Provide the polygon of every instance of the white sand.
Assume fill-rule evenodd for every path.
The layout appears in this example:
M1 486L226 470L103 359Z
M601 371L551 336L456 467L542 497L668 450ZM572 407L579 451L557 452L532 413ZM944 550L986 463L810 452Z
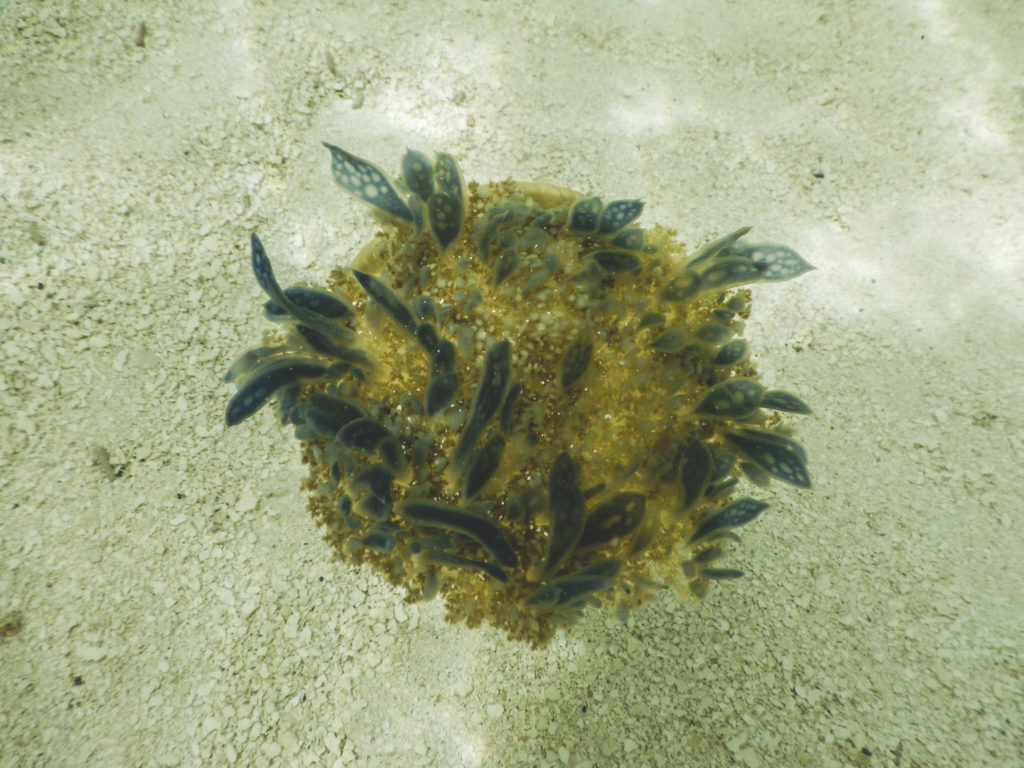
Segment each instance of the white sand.
M1024 579L1021 575L1024 346L1024 173L1024 9L1019 2L849 2L448 3L268 2L91 2L0 2L0 621L23 625L0 640L0 766L302 765L415 766L1021 766L1024 749ZM319 280L373 233L368 213L331 182L323 138L394 170L407 146L456 154L468 178L541 180L605 196L645 198L644 222L671 225L691 245L751 223L756 238L791 244L819 269L791 283L758 287L748 334L767 382L804 395L817 415L794 420L811 457L815 491L772 486L773 508L747 530L732 564L748 572L697 607L667 595L622 624L597 613L540 653L491 631L445 625L439 604L409 606L375 574L333 563L305 510L297 443L268 412L226 431L224 368L266 329L247 262L248 232L260 232L283 281Z

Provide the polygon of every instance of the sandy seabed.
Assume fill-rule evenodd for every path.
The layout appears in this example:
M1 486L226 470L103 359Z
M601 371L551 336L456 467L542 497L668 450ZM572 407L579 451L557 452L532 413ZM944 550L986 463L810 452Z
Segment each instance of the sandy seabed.
M428 3L0 2L0 766L799 766L803 768L1024 765L1024 528L1020 524L1024 453L1024 281L1021 264L1024 235L1024 9L1019 2L801 2L485 3ZM693 247L749 223L755 239L789 243L819 269L789 284L758 286L747 332L766 383L797 391L816 411L795 423L811 458L814 491L772 486L770 511L748 529L732 562L748 574L693 606L668 593L622 622L595 611L541 652L510 642L495 630L446 625L438 603L409 605L375 573L334 563L305 510L297 445L269 411L226 431L224 369L265 330L246 250L250 231L259 231L284 281L320 281L373 234L367 211L332 184L323 139L394 170L407 147L454 153L471 180L518 178L647 202L643 223L671 226Z

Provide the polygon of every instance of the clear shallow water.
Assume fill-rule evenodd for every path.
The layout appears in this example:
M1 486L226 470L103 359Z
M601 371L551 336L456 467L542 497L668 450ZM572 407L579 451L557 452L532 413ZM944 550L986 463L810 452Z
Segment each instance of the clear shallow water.
M824 8L653 4L579 12L526 4L517 25L486 7L455 6L443 17L419 7L297 9L138 5L131 17L74 6L9 3L0 10L0 144L5 242L0 248L3 443L1 617L19 616L23 628L0 641L7 761L17 765L171 764L565 765L1016 764L1021 736L1015 651L1021 631L1020 574L1004 567L1022 547L1015 525L1021 411L1005 387L1022 374L1015 348L1021 292L1011 245L1020 241L1019 17L1011 5ZM383 163L411 146L455 152L470 179L532 179L647 203L643 220L674 226L689 245L749 223L758 237L790 244L819 268L804 280L758 292L748 330L765 379L805 395L817 414L800 426L817 486L813 495L777 494L772 511L744 534L742 582L698 609L665 596L623 624L598 617L541 654L505 642L500 634L445 625L439 605L411 606L374 574L333 564L305 510L293 440L269 417L244 435L223 431L224 369L254 329L246 240L257 229L282 257L282 273L316 284L374 231L331 183L318 141L341 143ZM141 51L132 39L140 19L149 31Z

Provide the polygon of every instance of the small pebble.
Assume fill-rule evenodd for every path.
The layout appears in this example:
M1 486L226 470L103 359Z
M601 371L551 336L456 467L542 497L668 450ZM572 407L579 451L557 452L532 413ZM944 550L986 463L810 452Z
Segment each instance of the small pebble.
M335 733L327 733L324 738L324 743L327 750L331 753L336 755L340 754L340 739Z
M299 742L297 737L289 730L285 730L280 733L278 741L282 748L290 753L294 753L298 751L299 747Z
M281 754L282 750L281 746L275 741L267 741L262 746L262 750L266 756L272 759L277 757Z
M104 659L108 653L108 649L98 646L85 644L77 647L75 651L76 656L87 661L98 661Z
M236 511L240 513L245 513L253 511L256 507L257 499L250 489L245 489L242 493L236 505Z

